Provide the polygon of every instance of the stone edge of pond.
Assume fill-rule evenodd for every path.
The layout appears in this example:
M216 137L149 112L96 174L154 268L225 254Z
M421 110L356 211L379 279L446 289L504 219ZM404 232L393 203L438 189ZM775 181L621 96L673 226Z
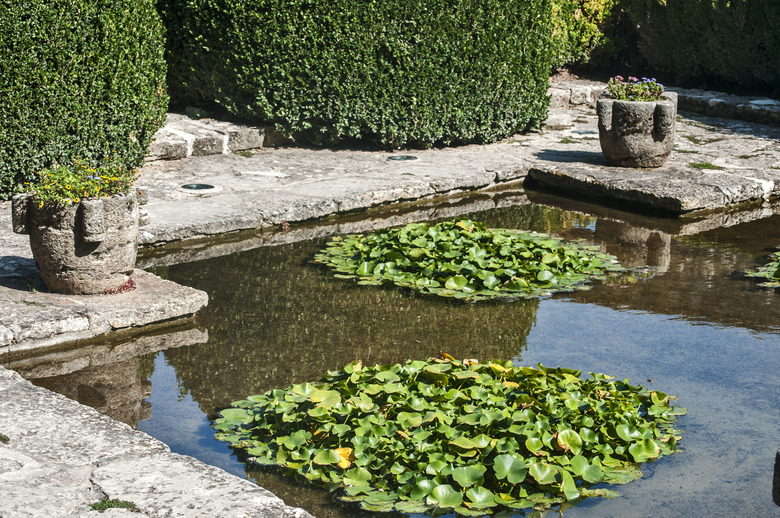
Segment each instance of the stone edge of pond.
M307 518L312 516L304 510L288 506L278 497L250 482L186 456L172 453L163 443L63 396L33 385L13 371L0 367L0 433L3 437L0 447L0 486L4 495L0 502L0 515L9 518L51 516L101 516L90 506L105 498L133 503L138 511L113 510L110 516L167 516L190 517L213 516Z
M45 349L68 343L89 339L123 330L131 330L158 323L175 321L194 314L208 304L208 296L205 292L162 279L142 270L136 270L132 276L138 286L134 291L113 295L91 295L75 296L46 292L31 259L17 258L18 277L0 277L0 356L35 349Z

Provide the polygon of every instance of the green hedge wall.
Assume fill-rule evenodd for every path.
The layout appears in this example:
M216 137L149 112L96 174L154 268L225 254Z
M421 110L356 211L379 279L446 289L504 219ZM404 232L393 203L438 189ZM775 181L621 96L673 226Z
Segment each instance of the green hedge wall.
M770 89L780 96L780 7L779 0L625 0L631 17L639 27L641 52L651 66L661 71L670 73L676 83L681 86L727 87L736 86Z
M587 63L593 51L607 42L603 30L606 25L612 22L618 8L618 0L553 0L552 5L553 40L553 66L557 67L568 64L581 63Z
M23 182L32 180L36 172L55 163L70 164L77 156L98 166L105 156L113 155L126 166L140 165L155 131L164 123L168 100L165 88L165 73L163 27L152 0L0 0L0 175L0 198L7 198L20 189Z
M304 134L314 142L334 142L341 139L367 137L384 147L490 142L539 125L546 119L548 100L546 96L551 59L551 0L159 0L159 7L168 26L170 74L169 85L172 98L179 104L215 99L235 115L250 120L276 124L279 129L290 134Z

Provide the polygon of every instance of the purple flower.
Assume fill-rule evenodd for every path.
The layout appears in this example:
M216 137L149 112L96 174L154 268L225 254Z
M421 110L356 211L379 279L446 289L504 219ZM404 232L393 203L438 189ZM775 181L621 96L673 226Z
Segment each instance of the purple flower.
M622 76L618 75L616 75L615 78L616 79L620 81L622 81L625 79Z
M629 80L629 81L636 82L638 82L638 79L635 77L631 77L630 75Z

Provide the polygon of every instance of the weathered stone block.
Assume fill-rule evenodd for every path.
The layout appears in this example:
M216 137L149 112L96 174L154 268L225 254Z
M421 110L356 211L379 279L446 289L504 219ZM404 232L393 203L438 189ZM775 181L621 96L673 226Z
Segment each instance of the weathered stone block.
M664 164L672 150L674 142L677 96L674 92L668 92L663 100L644 102L612 99L605 94L599 99L597 105L599 136L602 151L608 164L627 167L658 167Z

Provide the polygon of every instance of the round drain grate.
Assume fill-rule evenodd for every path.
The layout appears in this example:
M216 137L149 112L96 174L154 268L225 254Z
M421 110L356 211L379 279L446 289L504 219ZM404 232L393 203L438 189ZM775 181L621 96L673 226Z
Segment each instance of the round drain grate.
M192 184L187 184L180 186L184 189L193 190L203 190L214 189L214 185L206 184L194 183Z

